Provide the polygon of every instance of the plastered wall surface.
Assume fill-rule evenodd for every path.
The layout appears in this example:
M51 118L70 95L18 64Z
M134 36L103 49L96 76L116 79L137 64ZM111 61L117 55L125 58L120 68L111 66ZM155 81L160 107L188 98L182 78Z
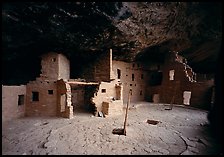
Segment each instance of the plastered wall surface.
M120 80L120 81L123 85L123 102L126 103L127 103L129 90L132 90L131 101L131 102L142 101L145 99L146 86L147 80L147 72L145 71L140 63L128 63L120 61L113 60L112 63L113 75L117 76L116 77L116 79ZM120 79L118 79L117 69L121 70L120 71Z
M26 85L23 85L19 86L2 86L2 122L5 122L16 118L23 117L25 113L25 105L26 89ZM20 95L24 95L24 104L20 105L18 105L19 94Z
M97 106L97 112L102 111L102 103L104 102L108 102L112 100L114 98L116 98L116 95L115 82L111 83L105 82L101 82L101 83L99 87L98 91L97 91L92 99L93 103L95 103L96 108Z
M49 80L57 80L59 77L59 61L58 54L53 52L49 52L51 53L48 53L42 56L41 65L42 69L41 67L41 77L46 78Z
M57 112L57 85L56 81L46 81L42 80L44 81L32 81L27 84L26 108L26 116L56 116ZM39 101L33 101L32 94L32 92L38 92L39 94ZM49 90L53 90L53 94L49 94L48 91Z
M68 80L70 77L70 62L64 55L52 52L51 52L42 56L41 65L42 67L41 72L41 76L50 80L56 80L63 79Z
M59 68L59 73L58 80L61 79L68 80L70 77L70 62L64 55L60 54L58 54Z
M213 80L204 80L201 82L197 82L196 79L196 75L191 68L187 65L183 63L180 62L184 60L185 59L176 58L175 54L171 54L167 56L165 63L161 67L161 69L163 73L163 79L161 85L155 86L147 86L147 90L146 100L151 101L154 94L159 94L159 101L163 103L171 103L184 105L184 100L183 95L185 91L191 91L190 99L189 101L191 106L203 108L208 109L211 99L211 88L214 84ZM174 74L173 79L170 80L170 71L174 69Z

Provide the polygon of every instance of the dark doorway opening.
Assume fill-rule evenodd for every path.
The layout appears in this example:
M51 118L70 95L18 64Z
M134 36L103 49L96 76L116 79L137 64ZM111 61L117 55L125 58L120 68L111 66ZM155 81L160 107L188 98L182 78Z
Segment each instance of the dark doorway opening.
M119 69L117 69L117 78L120 79L121 75L121 70Z

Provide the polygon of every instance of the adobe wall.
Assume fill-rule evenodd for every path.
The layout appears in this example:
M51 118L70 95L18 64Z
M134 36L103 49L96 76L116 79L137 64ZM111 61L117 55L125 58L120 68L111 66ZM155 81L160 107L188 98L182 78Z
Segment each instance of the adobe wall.
M128 99L128 95L130 88L132 91L131 102L143 101L145 99L146 85L148 77L147 72L143 70L143 68L141 64L139 63L128 63L120 61L113 60L112 63L113 75L115 75L118 80L123 84L123 102L126 103L127 103ZM122 72L121 73L120 79L118 79L117 69L118 69ZM134 74L134 82L132 79L132 74ZM141 76L143 73L143 79L142 76Z
M26 116L56 116L57 114L57 83L56 81L52 81L40 80L37 79L36 81L32 81L27 84L26 92L26 106L25 110ZM32 98L32 93L33 91L39 93L39 101L33 101ZM49 94L48 91L49 90L53 90L53 94Z
M84 69L82 76L84 78L88 81L99 82L103 81L104 82L109 82L112 78L111 71L112 73L112 51L108 52L106 52L100 55L95 62L91 65L90 65Z
M58 54L59 68L59 73L58 80L61 79L68 80L70 77L70 62L64 55L60 54Z
M211 101L211 88L214 84L215 83L211 80L206 80L202 82L196 82L196 79L195 74L189 66L183 63L180 63L184 60L178 60L181 58L175 58L175 55L170 54L169 56L168 54L166 61L162 67L163 77L162 84L158 86L148 86L146 92L147 90L147 96L146 96L149 101L152 101L152 96L155 94L159 94L160 100L159 98L159 102L164 103L171 103L183 105L183 101L184 101L183 95L184 91L191 91L190 106L192 106L206 109L210 107L209 106ZM174 80L170 80L170 73L169 75L170 70L174 70Z
M49 80L57 80L59 77L59 63L58 54L53 52L49 52L51 53L44 54L44 55L40 57L42 58L41 61L41 72L40 76Z
M208 81L192 83L190 84L186 84L184 88L182 91L186 90L191 91L191 95L190 104L191 106L206 109L210 109L210 107L212 99L212 88L214 84L213 80L208 80Z
M114 98L115 100L116 96L116 88L115 83L101 82L101 85L100 83L99 87L98 91L97 91L92 99L92 102L95 103L96 109L97 107L97 112L102 111L102 104L105 100L105 102L109 102ZM104 90L106 91L103 91Z
M114 116L119 115L124 113L123 101L121 100L114 100L116 101L104 102L102 104L102 111L105 117L112 116Z
M68 80L70 77L70 63L69 61L64 55L52 52L45 54L42 57L41 63L42 69L41 67L41 72L40 76L46 79L51 80L56 80L63 79Z
M2 122L4 122L21 117L23 117L25 113L25 108L26 86L24 85L20 85L22 86L2 86ZM19 95L24 95L24 104L18 105Z
M100 81L109 82L110 80L110 76L112 60L111 59L112 54L107 52L103 54L102 53L102 57L101 55L97 60L97 61L94 66L94 77L96 82L102 82Z

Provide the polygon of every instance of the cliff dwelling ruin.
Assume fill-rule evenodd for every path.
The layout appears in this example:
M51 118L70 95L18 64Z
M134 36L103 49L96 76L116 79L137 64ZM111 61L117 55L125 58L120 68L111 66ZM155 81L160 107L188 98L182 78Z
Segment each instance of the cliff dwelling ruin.
M221 88L222 84L221 77L222 26L222 5L217 2L127 2L47 2L43 3L29 2L4 2L2 10L3 25L2 34L3 51L2 66L2 114L3 138L2 142L3 154L37 155L42 154L138 154L182 155L209 154L223 154L222 133L223 121ZM126 131L122 135L119 131ZM124 129L118 129L124 125Z
M214 80L205 78L197 80L197 75L187 64L185 58L179 56L177 52L170 52L167 56L164 64L147 65L140 62L135 62L129 63L122 61L112 60L112 48L110 51L100 56L92 66L84 69L83 78L75 79L70 79L70 62L63 54L50 52L42 56L41 65L41 73L39 77L25 85L17 86L3 86L3 108L9 104L13 104L21 111L15 114L29 116L59 116L69 118L73 118L74 113L83 110L89 111L97 117L101 111L106 116L121 114L127 103L129 90L131 90L131 102L146 101L157 103L187 105L194 107L203 107L208 109L212 99L212 88L214 85ZM10 113L12 108L3 110L3 120L12 118Z

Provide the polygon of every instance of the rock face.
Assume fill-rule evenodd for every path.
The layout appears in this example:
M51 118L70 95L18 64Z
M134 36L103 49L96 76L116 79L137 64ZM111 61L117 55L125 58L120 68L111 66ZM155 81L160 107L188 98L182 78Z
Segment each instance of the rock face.
M87 64L97 58L98 54L113 49L114 59L128 61L138 60L150 62L151 61L161 61L165 53L169 51L177 51L188 59L190 65L198 72L212 73L220 47L222 38L222 7L221 3L203 2L123 2L60 2L56 3L48 2L25 2L21 3L13 2L3 3L2 14L2 27L3 69L7 67L7 71L3 70L3 83L12 84L16 82L18 83L35 78L39 73L39 62L38 57L43 54L50 51L62 52L72 61L71 68L82 70L83 64ZM79 76L79 71L71 69L73 78ZM9 73L8 71L16 71L17 75ZM17 81L13 80L14 77Z

